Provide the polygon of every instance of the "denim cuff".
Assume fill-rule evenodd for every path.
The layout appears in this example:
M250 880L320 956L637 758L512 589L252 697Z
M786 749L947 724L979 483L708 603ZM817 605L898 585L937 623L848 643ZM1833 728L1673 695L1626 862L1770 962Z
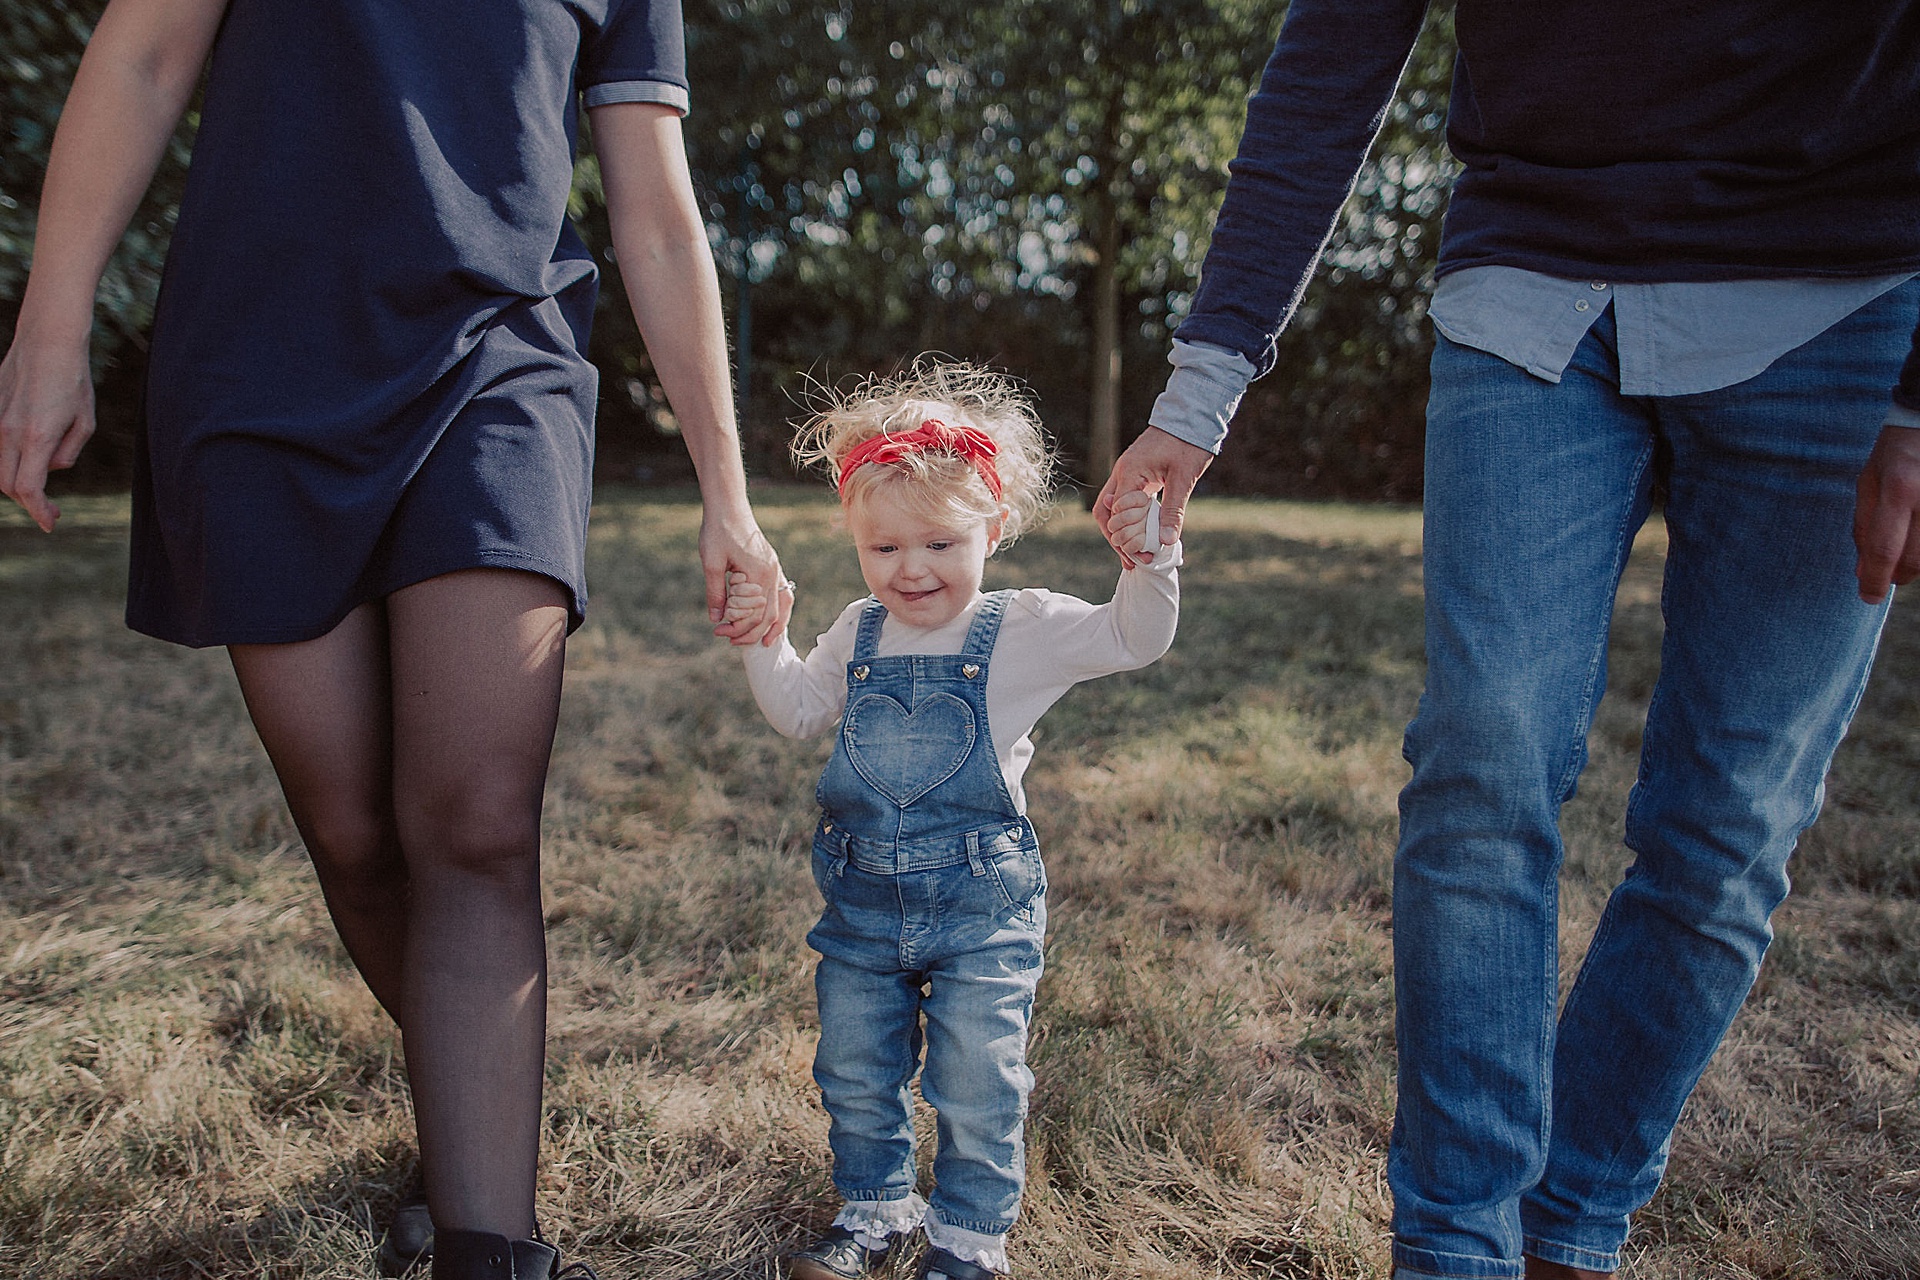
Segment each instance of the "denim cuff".
M1010 1232L1015 1222L1015 1218L993 1219L976 1219L958 1218L945 1213L936 1204L929 1208L927 1219L928 1224L938 1223L947 1228L981 1237L1001 1237ZM936 1187L935 1198L940 1193Z
M1174 366L1165 390L1157 399L1149 416L1149 424L1217 456L1227 435L1230 421L1255 373L1254 366L1240 353L1209 344L1174 340L1168 360Z
M1553 1242L1536 1236L1529 1235L1524 1238L1523 1248L1526 1254L1539 1260L1585 1270L1612 1273L1619 1269L1621 1261L1618 1251L1606 1252Z
M1920 428L1920 409L1910 408L1896 401L1890 406L1884 421L1884 425L1908 428Z
M1392 1249L1394 1267L1393 1280L1522 1280L1525 1268L1522 1261L1445 1253L1414 1247L1395 1239Z

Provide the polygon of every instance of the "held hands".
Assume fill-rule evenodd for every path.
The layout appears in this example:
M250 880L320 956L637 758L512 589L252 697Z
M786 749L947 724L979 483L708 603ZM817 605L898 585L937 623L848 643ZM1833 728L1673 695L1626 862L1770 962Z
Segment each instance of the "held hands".
M19 503L43 531L51 532L59 516L59 507L45 495L45 483L49 472L72 467L95 427L94 397L86 349L49 351L16 340L0 365L0 492Z
M701 524L700 548L710 620L715 624L714 633L736 646L776 643L785 631L792 604L790 585L783 592L780 585L786 582L777 556L750 515L730 517L715 512L710 504ZM751 615L735 616L730 610L733 577L761 592L762 606Z
M1184 521L1184 509L1196 484L1214 455L1155 427L1147 427L1121 456L1094 505L1093 514L1103 533L1119 551L1112 525L1115 508L1121 496L1135 491L1159 495L1162 504L1158 544L1170 545L1179 539ZM1131 570L1136 564L1130 555L1121 554L1122 565Z
M1860 598L1870 605L1885 600L1892 585L1903 585L1920 576L1920 428L1891 425L1884 426L1858 482L1854 534L1858 555L1857 573Z
M777 584L774 596L770 599L764 587L750 579L743 571L729 571L722 625L739 628L746 637L758 637L765 627L765 643L773 643L784 633L785 621L790 615L794 597L792 580L783 579ZM751 641L737 639L733 643L740 646Z
M1162 506L1157 498L1142 490L1131 490L1120 494L1111 503L1106 529L1106 535L1110 545L1127 565L1153 563L1163 545L1160 532L1163 521Z

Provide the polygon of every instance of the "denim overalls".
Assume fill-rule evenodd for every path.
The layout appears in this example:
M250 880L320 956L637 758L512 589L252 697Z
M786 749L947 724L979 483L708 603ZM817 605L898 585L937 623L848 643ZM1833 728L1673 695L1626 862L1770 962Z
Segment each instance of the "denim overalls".
M1008 1232L1017 1215L1024 1178L1023 1124L1033 1079L1025 1061L1029 1013L1042 967L1046 879L1032 826L1013 806L988 728L986 694L991 656L1010 591L984 597L959 655L875 656L887 610L876 601L866 606L848 670L848 696L837 744L817 790L822 816L814 843L813 869L826 909L807 941L821 956L815 977L822 1033L813 1071L830 1115L835 1187L850 1201L902 1199L915 1189L911 1081L926 1043L922 1093L939 1117L931 1211L946 1225L993 1236Z

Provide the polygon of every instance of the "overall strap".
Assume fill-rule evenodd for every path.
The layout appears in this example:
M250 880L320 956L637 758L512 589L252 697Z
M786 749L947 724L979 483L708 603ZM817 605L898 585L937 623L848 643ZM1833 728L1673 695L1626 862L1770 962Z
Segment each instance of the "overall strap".
M876 599L870 598L861 615L852 658L857 661L869 660L876 656L883 624L888 615L885 607Z
M1001 590L986 595L977 611L966 638L962 652L969 657L988 658L992 654L1006 607L1015 593L1013 590Z

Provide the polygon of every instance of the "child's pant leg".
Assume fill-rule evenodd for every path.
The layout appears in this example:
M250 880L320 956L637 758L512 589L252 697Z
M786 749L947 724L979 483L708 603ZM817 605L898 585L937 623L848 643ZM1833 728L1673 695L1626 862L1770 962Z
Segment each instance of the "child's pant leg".
M821 1031L813 1072L831 1121L829 1139L834 1158L834 1185L847 1200L892 1200L907 1197L915 1188L914 1143L910 1081L918 1064L922 1040L919 1024L920 977L901 971L874 971L822 954L816 970L816 989Z
M1017 1217L1025 1178L1024 1126L1033 1079L1025 1057L1034 993L1042 971L1043 904L1030 905L1031 928L1019 919L998 931L991 945L953 956L928 970L930 990L921 1003L926 1017L927 1056L921 1091L936 1111L939 1143L934 1166L936 1188L930 1199L932 1216L945 1224L984 1235L1005 1235Z

